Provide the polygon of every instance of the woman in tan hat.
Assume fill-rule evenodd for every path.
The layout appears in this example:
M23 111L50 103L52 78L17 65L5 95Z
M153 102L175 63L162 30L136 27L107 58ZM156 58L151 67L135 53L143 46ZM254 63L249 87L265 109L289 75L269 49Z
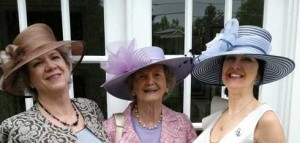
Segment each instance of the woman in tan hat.
M196 133L189 118L185 114L176 112L163 105L163 101L172 90L174 86L182 81L185 77L189 75L192 69L191 57L181 57L169 59L165 59L164 53L162 49L158 47L152 47L136 48L133 40L131 43L122 45L115 47L119 50L116 50L114 46L107 46L108 53L112 53L108 57L108 63L101 63L101 67L108 73L114 76L113 78L106 81L102 86L112 95L121 99L132 101L122 114L121 118L116 117L118 123L120 118L124 120L124 125L116 125L115 117L110 118L103 123L104 128L112 142L136 143L140 142L145 143L171 143L175 142L182 143L191 143L196 137ZM112 52L117 51L116 54ZM122 129L118 130L120 126Z
M109 142L107 136L102 128L101 121L104 119L101 111L95 102L84 98L70 99L69 94L69 86L71 73L81 61L84 53L84 44L80 41L57 41L50 27L44 24L35 24L30 26L20 33L15 39L12 44L8 45L4 50L0 52L1 66L3 70L3 74L1 78L1 89L13 95L22 96L32 94L36 100L36 104L28 110L7 119L3 121L0 127L0 142L58 142L62 143L71 142Z

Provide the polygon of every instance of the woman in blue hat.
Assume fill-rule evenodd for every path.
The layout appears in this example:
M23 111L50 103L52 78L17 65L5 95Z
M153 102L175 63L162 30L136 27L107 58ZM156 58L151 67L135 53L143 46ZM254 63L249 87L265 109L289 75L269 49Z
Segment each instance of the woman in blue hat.
M195 78L205 83L215 85L226 85L225 93L228 95L228 108L224 110L211 115L212 120L208 123L208 127L203 132L194 142L200 143L215 142L221 143L244 142L253 142L257 143L266 142L285 142L285 136L279 119L275 112L267 105L259 102L254 96L254 87L276 81L286 76L293 71L295 65L293 61L284 57L269 55L271 48L271 36L269 32L257 26L239 26L237 19L232 19L227 23L225 27L221 32L214 40L207 44L207 49L201 55L194 59L195 66L192 73Z

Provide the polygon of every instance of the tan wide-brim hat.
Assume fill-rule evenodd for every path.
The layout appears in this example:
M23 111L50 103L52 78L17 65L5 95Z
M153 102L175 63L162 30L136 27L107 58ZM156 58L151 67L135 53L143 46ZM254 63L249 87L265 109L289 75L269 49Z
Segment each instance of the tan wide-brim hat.
M20 88L19 85L22 79L18 74L21 67L25 65L30 61L50 51L58 48L64 51L67 51L72 63L70 65L73 71L76 67L81 61L84 54L85 46L83 41L57 41L51 29L47 24L38 23L30 26L25 29L20 33L17 36L14 40L13 43L6 46L5 50L0 51L1 67L3 71L3 74L1 78L0 85L1 90L3 90L11 94L15 95L24 96L24 92L25 88Z

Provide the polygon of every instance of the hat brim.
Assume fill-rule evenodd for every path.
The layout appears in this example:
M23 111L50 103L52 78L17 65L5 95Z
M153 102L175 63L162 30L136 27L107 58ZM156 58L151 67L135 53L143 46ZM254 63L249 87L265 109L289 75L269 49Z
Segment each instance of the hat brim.
M176 84L177 84L182 81L185 77L189 75L192 69L193 64L192 63L192 59L189 57L182 57L180 58L176 58L168 59L157 62L152 63L145 66L140 67L124 74L114 78L104 83L101 87L104 87L108 93L118 98L126 100L133 100L132 94L131 93L126 82L127 78L134 73L141 69L152 65L159 64L165 65L169 70L173 72L175 77L176 77Z
M225 56L229 55L233 55L240 54L258 59L265 61L265 69L263 74L263 78L260 84L265 84L276 81L286 76L294 70L295 66L295 64L291 59L279 56L269 55L244 53L232 51L233 52L226 52L217 56L209 58L200 62L194 66L194 68L192 72L192 75L197 79L204 83L214 85L224 85L224 84L221 77L222 77L222 70L223 60Z
M3 87L5 90L11 94L20 96L24 96L24 93L21 91L17 91L14 89L15 78L17 73L21 68L21 67L25 65L30 61L52 50L59 48L70 48L71 55L75 57L71 59L72 65L72 72L82 60L82 59L84 55L85 46L83 41L58 41L56 42L52 42L42 45L39 47L30 52L28 52L28 55L23 55L23 59L8 73L6 75L4 78L4 82ZM71 46L66 46L69 45Z

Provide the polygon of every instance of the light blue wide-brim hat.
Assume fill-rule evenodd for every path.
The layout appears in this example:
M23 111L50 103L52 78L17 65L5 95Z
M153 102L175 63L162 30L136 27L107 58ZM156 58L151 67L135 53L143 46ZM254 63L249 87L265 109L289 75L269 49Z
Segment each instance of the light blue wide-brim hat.
M193 64L191 57L184 56L176 58L166 59L164 53L162 49L154 46L150 47L136 48L135 44L133 39L130 44L110 44L114 46L111 46L106 46L106 49L109 54L108 58L108 62L102 62L100 67L108 73L112 75L113 77L100 86L104 87L107 92L116 97L121 99L128 100L133 100L132 92L129 88L127 84L127 78L139 70L146 67L157 64L165 65L174 75L176 78L176 84L179 83L191 73ZM119 46L115 46L116 45L121 45Z
M226 23L225 27L217 37L209 43L207 45L207 50L193 60L194 66L192 75L201 82L213 85L224 85L222 78L222 70L223 60L225 56L230 55L243 55L251 57L265 61L264 73L263 74L262 79L259 84L265 84L276 81L286 76L292 72L295 67L295 63L290 59L285 57L272 55L269 54L271 50L271 40L272 38L269 32L262 28L255 26L248 25L240 26L236 19L233 19Z

